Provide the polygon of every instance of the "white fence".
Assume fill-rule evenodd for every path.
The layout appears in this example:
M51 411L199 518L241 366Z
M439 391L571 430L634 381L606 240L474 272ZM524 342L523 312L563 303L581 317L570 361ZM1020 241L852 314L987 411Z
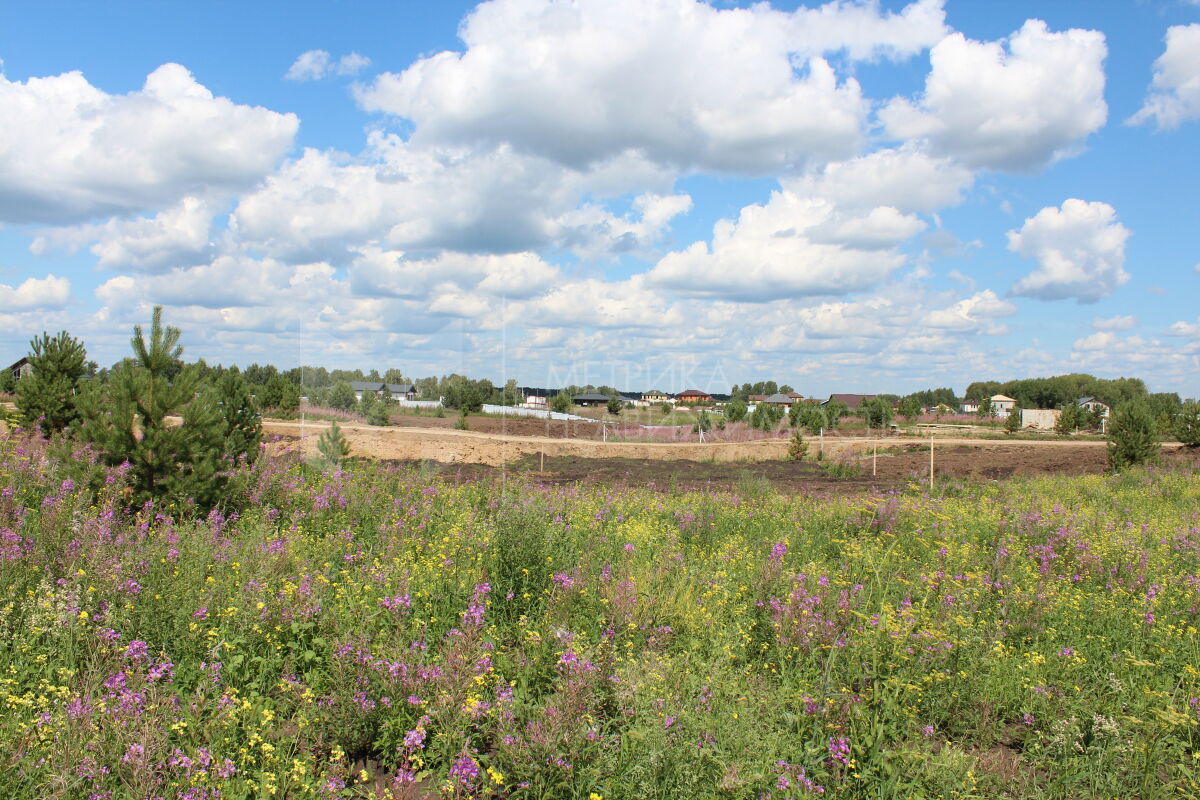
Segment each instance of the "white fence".
M482 411L486 413L515 416L532 417L543 419L548 418L554 420L574 420L590 422L598 422L602 421L587 417L565 413L510 406L483 404Z
M435 408L441 406L441 401L416 400L398 399L397 400L398 405L402 407L425 408Z

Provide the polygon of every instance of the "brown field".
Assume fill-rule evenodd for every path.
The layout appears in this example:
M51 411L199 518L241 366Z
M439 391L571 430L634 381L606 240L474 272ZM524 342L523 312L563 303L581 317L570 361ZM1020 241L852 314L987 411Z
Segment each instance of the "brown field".
M485 430L464 431L417 428L342 426L354 456L396 463L418 464L452 479L499 478L503 475L522 476L544 483L593 482L667 487L730 488L757 481L785 491L846 492L895 489L912 482L927 483L929 474L929 440L886 439L875 441L860 436L825 439L825 463L786 461L786 440L709 444L628 443L522 435L490 433ZM996 480L1025 475L1102 473L1107 467L1105 443L1099 441L938 439L934 446L935 481ZM268 422L263 426L277 448L300 448L311 455L324 423ZM1169 461L1197 461L1199 454L1174 444L1165 444L1164 455ZM852 477L832 477L825 464L853 464L860 474ZM817 454L818 440L808 439L810 458ZM473 427L484 418L471 418Z

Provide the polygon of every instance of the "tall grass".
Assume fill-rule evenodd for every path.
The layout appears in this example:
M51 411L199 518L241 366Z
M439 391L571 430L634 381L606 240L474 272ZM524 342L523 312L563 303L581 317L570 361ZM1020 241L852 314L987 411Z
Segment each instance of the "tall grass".
M0 796L7 798L505 797L512 798L848 797L1192 797L1200 744L1200 482L1193 468L958 487L945 496L919 490L837 499L779 495L749 476L735 493L657 493L637 488L444 483L420 471L365 465L321 472L291 456L263 460L239 473L229 508L195 519L172 507L125 508L124 473L93 464L85 451L57 451L35 438L9 435L0 449Z

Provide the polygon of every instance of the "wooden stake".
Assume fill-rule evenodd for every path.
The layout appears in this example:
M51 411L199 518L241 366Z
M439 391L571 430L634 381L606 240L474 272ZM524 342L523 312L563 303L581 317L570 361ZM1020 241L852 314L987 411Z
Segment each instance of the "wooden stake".
M872 474L874 478L877 474L876 470L877 464L877 440L873 440L873 451L872 470Z
M933 436L931 431L930 438L930 467L929 486L931 493L934 487L934 449Z

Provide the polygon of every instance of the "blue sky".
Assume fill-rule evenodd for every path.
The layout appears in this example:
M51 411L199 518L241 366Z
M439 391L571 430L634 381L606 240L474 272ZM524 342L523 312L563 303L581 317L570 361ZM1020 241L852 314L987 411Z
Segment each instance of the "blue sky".
M162 303L191 355L225 363L401 368L413 376L454 371L530 384L615 383L625 389L727 389L731 383L772 378L806 393L893 391L1073 371L1144 377L1153 390L1200 396L1200 211L1193 199L1200 172L1200 5L1183 0L1120 3L946 2L706 4L692 0L494 0L488 3L50 3L9 5L0 44L0 354L17 358L40 330L70 329L103 364L125 355L130 327Z

